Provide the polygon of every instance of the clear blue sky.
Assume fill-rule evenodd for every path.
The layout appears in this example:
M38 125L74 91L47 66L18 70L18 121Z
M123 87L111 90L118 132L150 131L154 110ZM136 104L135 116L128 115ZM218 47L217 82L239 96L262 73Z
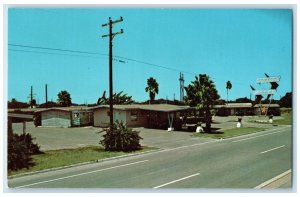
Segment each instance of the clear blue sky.
M256 84L256 78L264 77L264 73L274 76L282 76L275 99L292 90L292 10L222 9L100 9L80 9L76 8L62 9L38 8L32 9L10 8L8 14L8 89L8 99L15 98L21 101L28 101L29 92L32 84L36 98L39 103L45 102L45 94L44 85L48 83L48 100L56 101L58 92L66 89L71 95L72 101L76 103L95 103L105 89L108 93L108 38L101 38L101 35L108 34L108 28L101 27L101 24L107 23L110 16L114 21L123 15L124 21L114 25L113 31L116 32L123 28L125 33L114 37L114 55L157 65L155 66L125 59L125 63L114 61L114 92L123 91L132 96L135 101L145 101L149 97L145 90L147 77L155 77L159 84L159 93L156 98L166 98L173 99L174 94L179 100L179 71L184 72L185 87L193 80L196 74L208 74L214 81L221 98L226 99L226 83L229 79L233 85L229 93L230 100L242 97L250 97L251 90L249 85L251 84L258 89L268 89L269 84L263 85ZM92 52L98 55L13 46L18 45ZM172 69L160 68L167 67Z

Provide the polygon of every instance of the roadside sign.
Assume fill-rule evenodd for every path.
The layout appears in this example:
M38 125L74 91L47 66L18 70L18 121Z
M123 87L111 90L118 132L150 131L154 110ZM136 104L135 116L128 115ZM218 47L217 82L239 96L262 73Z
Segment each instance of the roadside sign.
M279 82L280 80L280 76L275 76L273 77L259 78L255 81L258 83L264 83Z
M253 91L254 95L272 95L276 93L276 90L272 89L268 90L257 90Z

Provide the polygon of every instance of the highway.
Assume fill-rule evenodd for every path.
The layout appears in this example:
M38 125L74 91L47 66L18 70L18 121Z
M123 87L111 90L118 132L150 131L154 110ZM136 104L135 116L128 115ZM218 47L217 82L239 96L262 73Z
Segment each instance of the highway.
M234 188L251 189L272 178L291 169L292 171L292 130L291 126L278 126L263 132L228 139L216 140L171 148L134 156L91 164L58 170L13 178L8 180L8 184L10 188L15 188L21 191L25 188L145 188L159 191L168 188L220 189L227 188Z

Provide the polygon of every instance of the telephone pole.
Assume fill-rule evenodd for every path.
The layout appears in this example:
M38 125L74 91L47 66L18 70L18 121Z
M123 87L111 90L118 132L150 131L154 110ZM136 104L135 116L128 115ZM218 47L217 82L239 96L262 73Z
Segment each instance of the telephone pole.
M180 72L180 79L179 77L180 85L180 101L183 101L184 95L184 77L183 73Z
M109 22L105 24L102 24L102 28L103 27L109 26L109 34L101 36L103 37L101 38L108 37L109 37L109 95L110 113L109 111L110 117L110 131L114 130L113 129L113 78L112 61L113 61L112 56L112 49L113 45L112 42L114 37L119 34L123 34L123 30L122 28L120 32L113 33L112 30L112 28L113 24L124 21L123 20L123 18L121 16L120 19L113 21L112 22L111 17L109 17Z
M29 104L30 104L30 108L33 108L34 103L33 102L35 94L33 94L33 86L31 86L30 89L30 93L28 97L26 97L30 99Z
M48 91L47 84L45 84L45 98L46 108L48 105Z

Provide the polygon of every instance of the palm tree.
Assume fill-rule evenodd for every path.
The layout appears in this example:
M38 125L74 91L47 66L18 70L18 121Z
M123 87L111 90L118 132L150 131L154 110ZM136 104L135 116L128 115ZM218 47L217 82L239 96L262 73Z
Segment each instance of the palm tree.
M211 120L212 116L211 114L211 110L215 101L221 97L218 94L217 90L213 82L208 75L204 74L198 74L200 75L195 77L195 81L193 81L186 87L185 88L186 91L185 102L192 107L196 107L199 111L203 110L205 112L204 117L205 118L206 130L207 132L211 132Z
M227 81L226 85L227 93L227 104L228 102L228 92L232 87L232 85L230 81Z
M128 96L127 94L122 91L118 93L114 93L113 96L113 104L118 104L116 105L125 104L131 104L135 101L133 99L132 101L132 96ZM98 105L105 105L109 104L109 98L106 98L106 91L104 91L102 97L99 98L97 102Z
M145 89L146 92L149 92L149 98L150 96L149 104L151 104L151 103L155 98L155 94L158 94L159 90L159 85L156 80L156 79L153 78L153 77L149 77L151 78L147 79L147 87Z

